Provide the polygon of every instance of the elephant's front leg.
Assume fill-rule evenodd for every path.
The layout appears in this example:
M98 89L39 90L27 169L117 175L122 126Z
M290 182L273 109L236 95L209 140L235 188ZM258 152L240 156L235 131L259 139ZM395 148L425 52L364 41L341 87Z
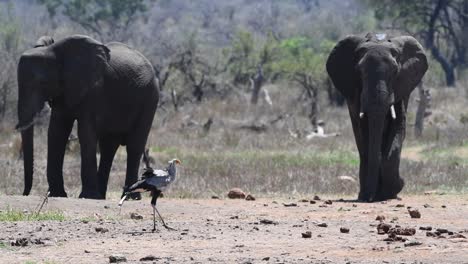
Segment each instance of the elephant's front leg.
M377 199L382 200L393 199L397 198L397 194L401 191L404 185L403 179L400 176L399 170L402 146L405 138L406 122L406 105L402 102L395 104L396 119L390 119L386 133L384 135L384 143L382 153L383 153L380 176L379 178L378 195Z
M82 190L79 196L80 198L95 199L105 199L100 194L98 190L97 167L96 149L97 143L97 138L95 126L95 123L92 116L88 115L89 116L81 116L78 121L78 136L80 144L81 156L81 170Z
M47 173L47 178L49 186L50 196L53 197L68 197L64 189L63 172L63 164L66 145L73 126L74 119L59 111L52 109L48 132Z

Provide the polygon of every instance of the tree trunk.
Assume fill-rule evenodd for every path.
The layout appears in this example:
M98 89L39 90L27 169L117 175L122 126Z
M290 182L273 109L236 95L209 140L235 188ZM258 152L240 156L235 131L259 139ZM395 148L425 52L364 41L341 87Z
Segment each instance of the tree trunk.
M256 74L251 80L252 85L252 89L251 104L256 105L258 102L259 94L264 82L263 70L262 65L258 65Z
M420 138L422 135L423 130L424 126L424 120L427 107L428 108L430 101L430 97L429 92L426 88L425 90L422 82L418 85L419 97L419 103L417 109L416 115L414 132L416 138Z

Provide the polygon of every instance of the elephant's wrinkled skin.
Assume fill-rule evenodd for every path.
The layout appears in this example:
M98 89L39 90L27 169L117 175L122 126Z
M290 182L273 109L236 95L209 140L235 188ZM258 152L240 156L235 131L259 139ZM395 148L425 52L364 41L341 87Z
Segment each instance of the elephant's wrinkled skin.
M405 137L406 121L406 111L410 94L422 79L428 67L426 56L421 45L413 37L405 36L390 38L380 35L369 34L365 37L355 36L349 36L339 42L330 54L326 65L327 71L335 86L346 98L360 158L360 167L359 171L360 185L359 200L369 202L396 198L398 193L402 190L404 183L399 174L399 167L402 145Z
M127 152L127 168L125 186L129 186L136 182L140 159L144 149L159 99L159 92L152 65L142 54L121 43L110 43L105 45L87 36L74 35L54 43L51 37L41 37L33 49L28 50L21 56L18 67L18 129L22 134L24 157L25 181L24 195L29 195L32 186L33 172L33 127L35 117L47 100L52 108L48 133L47 178L49 185L50 196L67 196L63 182L63 163L66 144L74 122L77 121L81 155L81 168L82 190L79 197L86 198L105 199L108 178L114 156L119 145L125 145ZM96 151L98 142L101 155L98 171L97 166Z

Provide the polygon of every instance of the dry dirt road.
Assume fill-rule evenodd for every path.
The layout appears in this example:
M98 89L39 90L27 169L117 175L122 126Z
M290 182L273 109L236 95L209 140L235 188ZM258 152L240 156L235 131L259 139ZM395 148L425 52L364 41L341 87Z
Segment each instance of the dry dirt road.
M152 229L151 208L147 196L141 201L132 201L125 203L120 215L116 200L103 201L51 198L43 210L48 211L60 210L66 217L66 221L0 222L0 263L109 263L109 257L116 254L124 256L128 263L139 263L142 258L152 254L153 260L140 263L385 263L468 263L468 195L431 195L405 197L401 200L369 204L338 201L330 197L325 197L313 204L304 201L283 199L259 199L255 201L235 200L216 200L160 199L158 207L168 224L178 231L168 231L158 224L159 229L156 233L146 232ZM0 209L33 210L39 203L40 197L0 196ZM379 215L385 217L384 223L403 228L415 228L415 234L410 236L398 235L393 240L403 239L408 241L384 241L392 235L378 234L377 225L381 222L375 219ZM418 208L422 218L410 218L407 207ZM137 213L143 216L142 220L130 219L130 213ZM28 242L26 246L14 246L10 243L22 240ZM302 238L302 232L311 231L311 238ZM326 204L324 198L331 198L333 204ZM432 231L420 230L420 227L432 227ZM342 227L349 229L349 233L339 232ZM395 229L389 233L399 232Z

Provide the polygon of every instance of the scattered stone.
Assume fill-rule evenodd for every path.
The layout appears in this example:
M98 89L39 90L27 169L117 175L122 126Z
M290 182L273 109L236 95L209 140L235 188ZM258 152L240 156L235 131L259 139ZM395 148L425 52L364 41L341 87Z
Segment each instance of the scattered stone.
M340 230L341 233L349 233L350 229L345 227L341 227Z
M248 194L245 199L245 200L250 201L254 201L257 199L255 197L250 194Z
M317 201L313 200L308 201L311 203L309 204L316 204L316 202Z
M10 242L11 247L12 246L15 246L24 247L28 245L30 241L29 240L28 238L18 238Z
M131 213L130 216L131 219L136 220L142 220L143 218L143 216L137 213Z
M357 204L352 204L352 207L357 207Z
M284 203L282 204L286 207L297 207L297 204L295 203Z
M449 233L448 229L442 228L438 228L435 230L441 234L448 233Z
M84 250L84 253L92 253L88 250Z
M429 231L433 230L432 229L432 227L430 226L423 226L419 227L420 230Z
M465 238L467 237L459 233L456 233L454 234L449 237L450 239L459 238Z
M391 225L389 224L384 223L380 223L377 227L378 234L387 234L390 229L391 229Z
M239 219L239 216L237 215L233 216L231 216L230 219Z
M115 263L126 262L127 260L125 256L123 255L116 255L118 254L109 256L109 262L111 263Z
M432 206L428 204L424 204L424 206L423 204L424 208L432 208Z
M111 207L107 205L106 206L105 204L104 209L109 209Z
M327 223L321 223L316 225L319 227L328 227Z
M101 233L105 233L109 231L107 228L101 227L96 227L95 230L96 232Z
M265 257L261 260L264 261L269 261L270 259L270 257Z
M380 221L382 222L386 219L384 215L378 215L375 220Z
M414 240L406 242L404 244L405 247L417 246L422 245L422 242Z
M328 205L330 205L334 203L330 200L326 200L324 203Z
M262 224L269 225L274 224L272 225L276 225L279 223L277 222L272 220L266 219L261 219L259 222Z
M140 259L140 261L156 261L160 259L160 258L157 257L153 255L149 255L147 256L146 256Z
M445 208L446 208L446 205L443 205L440 207Z
M307 203L310 201L307 199L300 199L299 202L303 203Z
M305 232L304 232L300 235L302 235L302 238L311 238L312 236L312 232L311 231L307 231Z
M395 207L399 208L404 207L406 206L403 204L397 204Z
M426 232L426 236L429 237L438 237L439 235L435 232L428 232L430 231Z
M215 195L211 196L211 199L215 199L219 200L221 198L219 196Z
M415 235L416 231L416 229L414 228L410 228L394 227L389 230L388 233L394 233L396 235L411 236Z
M398 236L394 233L389 233L387 238L384 239L384 241L391 242L405 242L407 239L400 236Z
M420 214L419 210L413 208L409 208L408 211L412 219L413 218L421 218L421 212Z
M316 194L313 198L313 200L318 201L320 201L321 200L319 196L317 195Z
M228 193L228 198L233 199L245 199L246 197L246 195L244 191L243 191L239 188L232 188Z

